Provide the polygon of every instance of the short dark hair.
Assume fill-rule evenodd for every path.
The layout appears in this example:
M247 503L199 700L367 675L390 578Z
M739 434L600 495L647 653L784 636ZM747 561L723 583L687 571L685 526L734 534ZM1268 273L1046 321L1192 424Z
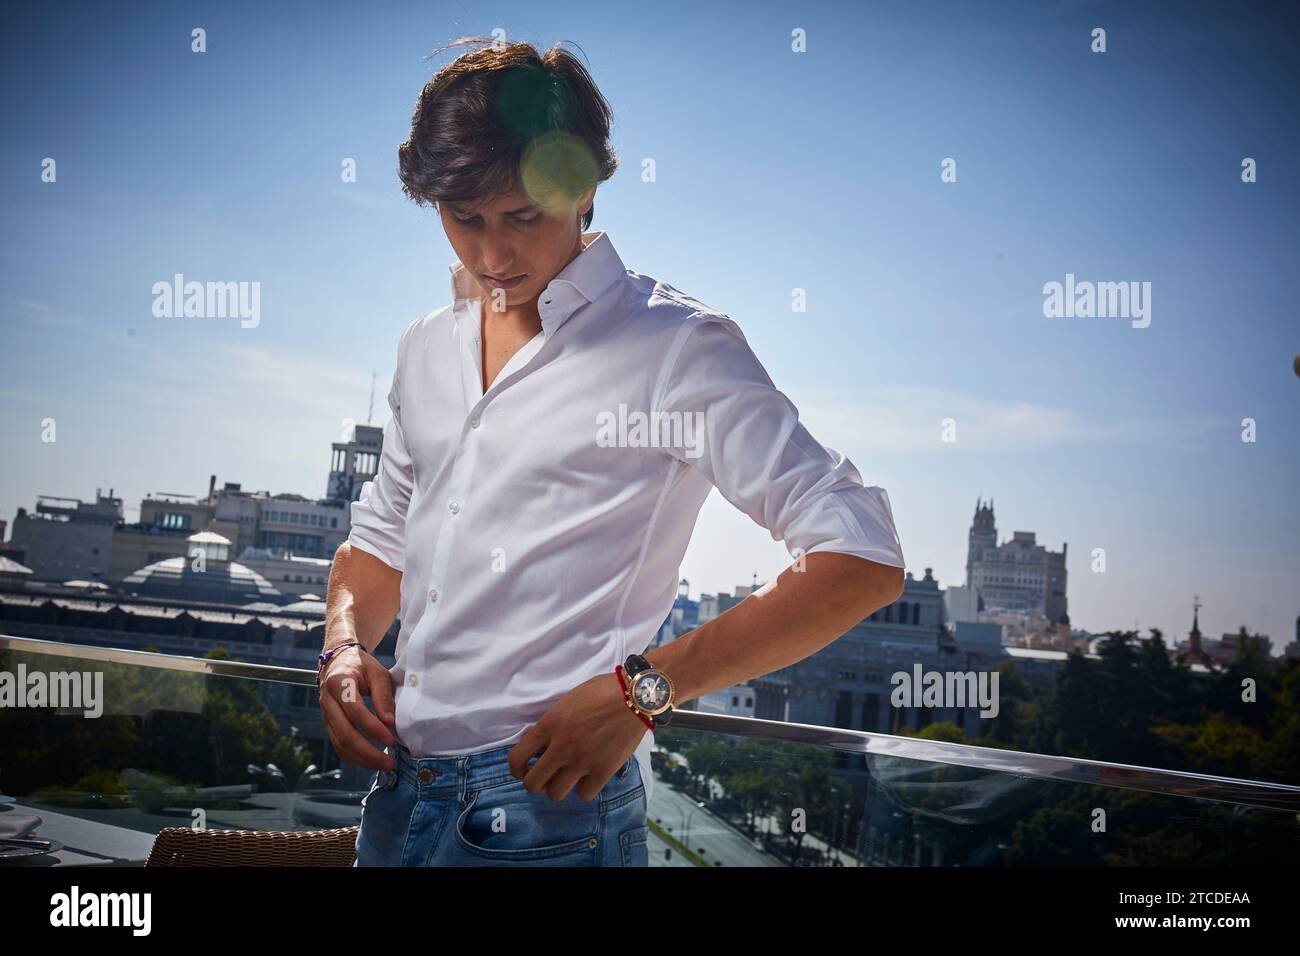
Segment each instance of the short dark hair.
M556 190L573 200L613 175L619 161L609 142L612 111L584 66L572 54L556 45L541 54L528 42L503 43L486 37L466 37L438 48L481 42L490 46L464 53L437 71L419 94L408 140L399 147L399 174L405 194L419 204L475 202L524 188L532 195ZM585 231L594 217L594 203L581 222Z

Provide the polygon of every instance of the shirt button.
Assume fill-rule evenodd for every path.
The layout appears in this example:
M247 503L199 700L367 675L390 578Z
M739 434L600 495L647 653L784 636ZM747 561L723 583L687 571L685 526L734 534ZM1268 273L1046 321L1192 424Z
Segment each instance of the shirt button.
M430 601L436 601L439 595L437 589L430 589L429 593L429 597Z
M474 417L470 419L470 424L472 428L476 428L480 425L480 421L478 417Z
M419 685L419 679L417 674L412 673L408 675L407 682L408 686L415 687Z
M460 506L458 502L454 500L448 503L449 511L454 514L458 513L460 509Z

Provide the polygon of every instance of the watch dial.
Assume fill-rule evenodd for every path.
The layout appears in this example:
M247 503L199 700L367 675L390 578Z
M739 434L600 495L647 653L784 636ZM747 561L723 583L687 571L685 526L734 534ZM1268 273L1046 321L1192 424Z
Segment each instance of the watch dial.
M652 711L665 705L669 698L669 685L664 677L657 675L648 675L637 681L634 687L634 697L637 704L643 709Z

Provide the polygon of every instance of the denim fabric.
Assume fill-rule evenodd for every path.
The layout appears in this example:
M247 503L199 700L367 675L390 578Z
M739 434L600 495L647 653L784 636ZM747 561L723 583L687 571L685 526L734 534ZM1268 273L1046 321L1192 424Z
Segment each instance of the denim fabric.
M354 866L648 866L647 802L639 764L634 754L612 777L594 799L583 802L575 788L559 803L543 793L532 793L511 772L506 758L514 745L457 756L415 758L400 743L386 749L397 759L394 771L378 771L364 800Z

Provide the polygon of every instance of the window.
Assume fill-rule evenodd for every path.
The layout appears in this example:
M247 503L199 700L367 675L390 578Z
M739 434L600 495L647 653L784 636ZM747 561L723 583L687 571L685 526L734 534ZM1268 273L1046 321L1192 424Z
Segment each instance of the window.
M837 697L834 722L834 726L851 730L852 699L849 691L840 691Z
M871 732L879 731L879 716L880 696L873 694L867 694L864 699L861 715L860 730Z

